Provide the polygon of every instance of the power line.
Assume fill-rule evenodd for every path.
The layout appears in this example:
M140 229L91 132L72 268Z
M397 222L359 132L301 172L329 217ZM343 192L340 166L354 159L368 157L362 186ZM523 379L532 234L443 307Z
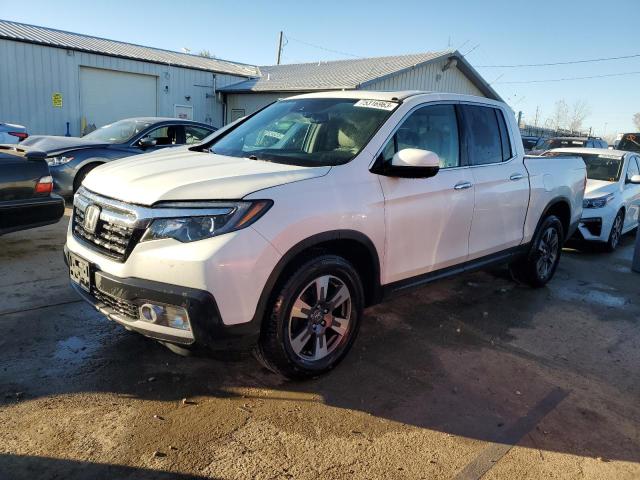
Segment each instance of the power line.
M301 40L297 39L293 37L287 36L287 39L315 48L329 52L351 57L358 58L362 58L361 56L341 51L331 49L327 48Z
M538 83L555 82L590 79L599 78L622 76L640 74L640 71L635 71L631 72L617 73L600 75L577 77L560 78L552 79L531 80L525 81L513 81L497 82L497 84L527 84Z
M631 55L622 56L580 60L561 62L544 63L532 64L526 64L504 65L481 65L475 66L478 68L510 68L533 67L550 66L567 65L589 63L606 61L626 59L635 58L640 57L640 54L633 54Z

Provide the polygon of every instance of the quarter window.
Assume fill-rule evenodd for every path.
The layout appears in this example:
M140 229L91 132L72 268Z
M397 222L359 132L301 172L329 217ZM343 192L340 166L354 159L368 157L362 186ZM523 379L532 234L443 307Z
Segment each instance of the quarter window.
M456 111L454 105L433 105L420 108L412 113L404 122L389 141L383 150L382 156L385 161L390 161L394 154L403 149L412 148L432 151L440 157L440 168L450 168L460 166L459 138Z
M630 158L628 167L627 172L627 181L630 181L632 176L640 174L640 172L636 163L636 159L634 158Z
M499 163L503 161L503 151L502 140L495 108L471 105L463 105L469 156L472 165L481 165L495 163Z

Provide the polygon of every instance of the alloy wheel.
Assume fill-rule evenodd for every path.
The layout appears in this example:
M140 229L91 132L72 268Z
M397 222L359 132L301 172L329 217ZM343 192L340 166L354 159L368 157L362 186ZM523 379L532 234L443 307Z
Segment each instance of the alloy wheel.
M323 359L333 352L349 335L352 305L351 294L345 282L333 275L324 275L315 279L303 288L293 304L290 314L288 332L289 342L294 353L303 360L315 362Z
M615 218L611 233L610 245L612 249L615 249L620 241L622 229L622 217L619 213Z
M542 234L538 247L538 258L536 264L536 270L540 279L545 279L550 275L553 270L554 266L559 254L559 244L560 246L558 231L553 227L549 227Z

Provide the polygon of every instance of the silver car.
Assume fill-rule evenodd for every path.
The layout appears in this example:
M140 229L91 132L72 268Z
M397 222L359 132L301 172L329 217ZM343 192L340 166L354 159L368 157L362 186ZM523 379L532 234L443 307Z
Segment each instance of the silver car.
M22 140L28 137L28 135L26 127L20 125L5 123L0 122L0 144L16 144Z

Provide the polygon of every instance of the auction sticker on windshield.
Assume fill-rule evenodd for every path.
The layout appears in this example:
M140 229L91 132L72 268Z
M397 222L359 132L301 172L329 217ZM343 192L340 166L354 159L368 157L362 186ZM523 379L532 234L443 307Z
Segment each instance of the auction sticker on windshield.
M360 100L354 104L355 107L370 108L383 110L387 110L389 111L394 109L398 104L394 102L385 101L368 99Z

